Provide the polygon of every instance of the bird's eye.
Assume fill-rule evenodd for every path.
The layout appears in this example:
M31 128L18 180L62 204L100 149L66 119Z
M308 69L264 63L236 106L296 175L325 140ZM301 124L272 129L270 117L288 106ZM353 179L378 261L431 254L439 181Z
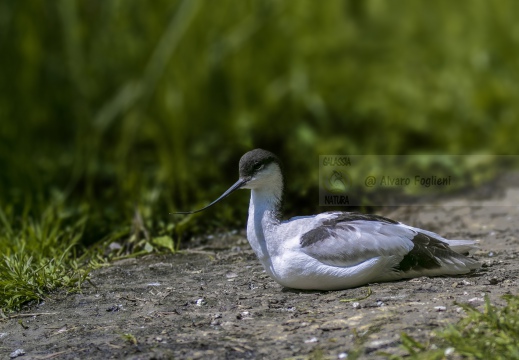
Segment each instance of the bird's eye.
M258 171L262 169L264 166L264 164L260 163L256 163L253 167L254 172L255 171Z

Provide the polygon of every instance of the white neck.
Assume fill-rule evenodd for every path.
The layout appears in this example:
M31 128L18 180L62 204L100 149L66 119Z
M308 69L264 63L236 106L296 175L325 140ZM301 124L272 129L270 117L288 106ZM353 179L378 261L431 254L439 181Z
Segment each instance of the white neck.
M277 250L277 239L272 236L276 227L280 224L280 210L283 193L283 182L281 172L278 177L272 179L271 186L252 189L249 210L249 214L247 228L247 237L251 246L260 260L268 267L267 261Z

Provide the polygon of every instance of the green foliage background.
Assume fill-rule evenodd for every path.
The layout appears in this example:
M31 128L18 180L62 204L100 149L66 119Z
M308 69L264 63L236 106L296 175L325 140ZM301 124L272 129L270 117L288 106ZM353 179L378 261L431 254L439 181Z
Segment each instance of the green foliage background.
M81 207L81 215L89 214L81 242L94 243L111 234L129 232L137 207L148 229L159 236L171 232L175 221L168 212L195 208L211 200L237 179L237 160L245 152L257 146L272 150L284 160L290 180L288 210L302 204L311 210L318 200L308 200L310 189L316 188L318 154L406 154L423 153L468 154L477 153L514 154L518 153L519 115L519 2L512 0L433 1L403 0L398 2L377 0L323 1L258 0L178 1L96 0L16 1L0 1L0 39L2 79L0 83L0 200L7 221L13 224L40 213L52 203L65 204L69 212ZM210 215L210 223L244 224L248 196L235 196Z

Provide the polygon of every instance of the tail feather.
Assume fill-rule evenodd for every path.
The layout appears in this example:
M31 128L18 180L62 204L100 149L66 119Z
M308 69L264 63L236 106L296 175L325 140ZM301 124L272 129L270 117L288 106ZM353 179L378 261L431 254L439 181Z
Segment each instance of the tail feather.
M446 241L451 249L456 252L465 255L472 255L479 247L477 244L480 242L477 240L446 240Z

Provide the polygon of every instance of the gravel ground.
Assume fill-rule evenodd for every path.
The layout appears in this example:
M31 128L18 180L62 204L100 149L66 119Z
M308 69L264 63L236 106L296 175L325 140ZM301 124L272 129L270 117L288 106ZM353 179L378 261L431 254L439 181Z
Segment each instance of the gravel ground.
M300 291L283 288L268 277L250 249L242 230L197 240L190 249L174 255L150 256L122 261L92 272L92 284L86 284L81 294L54 294L41 304L0 322L0 354L4 359L17 350L23 349L23 359L99 359L103 358L132 359L212 359L357 358L385 358L380 352L403 354L399 334L404 331L421 341L429 339L432 331L457 321L464 315L455 302L482 306L484 296L488 295L493 303L502 304L501 295L510 293L517 294L519 269L519 189L509 184L496 195L481 201L476 194L465 194L463 199L444 200L436 206L406 207L380 213L408 224L437 232L447 238L464 239L479 239L481 248L475 255L483 264L482 270L469 276L424 278L377 284L341 291L319 292ZM516 206L499 206L504 196Z

